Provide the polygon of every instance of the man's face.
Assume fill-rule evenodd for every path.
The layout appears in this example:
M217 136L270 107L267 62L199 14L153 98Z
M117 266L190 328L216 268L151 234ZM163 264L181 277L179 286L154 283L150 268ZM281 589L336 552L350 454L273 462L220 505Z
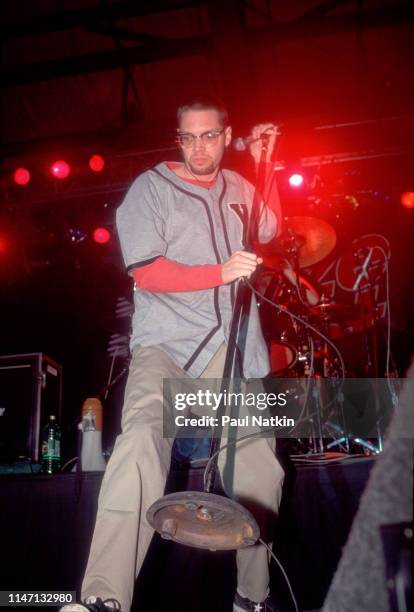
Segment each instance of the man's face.
M192 144L188 146L180 146L186 168L194 175L207 177L215 174L219 167L224 153L225 147L230 143L231 137L231 128L228 126L219 136L211 141L206 143L200 138L196 138ZM199 136L208 132L219 132L224 128L220 123L217 111L213 110L188 110L182 114L179 126L179 134L191 134L195 136Z

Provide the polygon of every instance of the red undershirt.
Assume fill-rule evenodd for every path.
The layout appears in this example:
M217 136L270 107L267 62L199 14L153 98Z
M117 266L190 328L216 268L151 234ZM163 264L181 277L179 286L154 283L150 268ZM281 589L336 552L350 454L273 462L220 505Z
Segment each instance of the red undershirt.
M221 274L222 264L210 264L189 266L163 257L159 257L153 262L141 267L134 268L132 272L135 283L142 289L153 292L172 292L193 291L211 288L221 285L223 283ZM195 178L187 178L179 177L188 183L208 189L212 187L215 183L215 179L208 181L201 181ZM174 171L180 164L176 162L165 162L168 168Z

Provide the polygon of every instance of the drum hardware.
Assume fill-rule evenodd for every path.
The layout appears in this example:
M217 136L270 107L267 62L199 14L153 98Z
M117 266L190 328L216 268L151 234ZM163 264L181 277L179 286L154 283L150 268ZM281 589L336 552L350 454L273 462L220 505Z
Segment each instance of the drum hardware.
M294 311L298 314L306 315L307 309L299 305L297 288L294 284L296 277L289 263L289 274L286 274L286 263L280 260L278 269L269 274L269 270L265 270L257 280L257 285L260 291L264 294L264 298L278 303L279 307L276 316L271 310L270 315L265 300L261 304L261 315L264 326L264 330L268 345L272 372L274 376L286 376L296 365L299 358L302 363L304 359L304 354L308 350L305 345L310 343L305 342L301 336L298 322L291 316L290 312ZM311 290L313 295L317 295L317 291L306 281L306 289ZM304 279L300 277L299 282L303 283Z
M381 325L375 291L387 269L390 250L388 240L379 234L367 234L353 241L350 248L338 261L336 269L336 275L338 283L343 289L354 293L361 309L361 318L364 322L363 329L367 368L366 374L374 379L378 379L380 375L379 368L379 355L377 327ZM379 420L377 424L378 441L377 447L367 442L369 451L373 446L376 452L382 451L382 435ZM375 396L377 415L380 415L378 391ZM369 321L373 327L372 342L369 336L368 329ZM388 347L389 355L391 352L390 347ZM388 361L385 368L388 369Z
M383 236L379 234L367 234L358 238L351 243L351 247L338 259L335 272L336 276L336 280L340 288L345 291L355 293L354 287L361 270L360 267L368 253L372 250L372 255L369 262L368 272L372 275L376 272L377 276L371 279L371 283L374 284L379 281L385 270L386 264L384 253L387 259L391 257L390 245L387 239ZM361 289L364 289L366 284L366 278L362 278L360 284Z
M361 309L357 306L332 302L323 302L310 308L311 313L317 319L321 319L327 322L342 322L353 319L361 314Z
M287 255L297 256L298 266L302 268L310 266L324 259L334 248L336 244L336 233L333 227L327 222L321 219L310 217L295 217L286 218L284 224L286 234L281 236L282 245L287 245Z
M309 359L309 351L308 347L303 347L303 351L305 352L299 351L298 354L298 362L307 363Z
M278 273L268 287L265 296L277 301L281 306L278 316L278 324L282 320L280 316L286 309L286 316L283 320L282 332L276 331L270 342L270 355L273 375L282 377L288 369L294 368L297 364L303 366L304 372L308 367L308 351L309 341L303 339L296 321L289 317L289 309L294 308L296 314L307 317L309 304L318 299L317 291L300 275L300 259L302 255L301 249L306 247L310 253L312 241L312 236L300 235L288 222L286 232L280 237L276 250L278 257ZM304 231L309 233L309 223L303 222ZM266 252L264 258L266 264L272 263L271 257L266 260ZM318 257L322 258L325 254L319 254ZM309 218L291 218L296 219L311 219ZM317 219L314 225L318 225ZM283 267L283 258L285 262Z
M364 330L364 337L367 359L367 374L376 379L379 377L379 365L378 344L377 331L375 325L372 337L372 347L366 330ZM373 294L373 286L369 285L368 293L369 297L368 316L371 314L374 321L376 322L377 309L375 307L375 298ZM360 295L360 301L362 308L364 318L366 313L361 298L361 276L358 277L354 286ZM375 450L378 452L382 451L382 436L380 428L378 423L377 429L378 435L378 445ZM378 391L376 394L376 410L378 416L380 412L379 405ZM369 253L364 261L369 261ZM370 282L369 274L367 274L367 282ZM362 267L365 268L365 262ZM372 256L372 249L370 253Z
M302 247L306 244L306 240L305 236L297 234L289 224L280 239L282 250L287 256L292 255L290 256L296 257L301 247Z
M284 230L283 234L268 245L257 245L256 251L263 259L263 265L274 270L280 269L280 260L284 258L291 262L296 256L299 268L305 268L319 262L329 255L336 245L336 233L333 227L327 222L321 219L310 217L295 217L286 217L283 224Z
M333 250L336 243L336 232L327 222L309 217L292 217L286 219L285 232L271 249L262 254L269 271L275 263L273 289L265 292L265 297L278 304L278 313L268 321L267 336L271 361L272 376L280 378L305 376L314 379L318 377L340 380L345 374L343 360L335 355L328 341L321 342L320 337L311 332L311 345L307 332L294 317L298 316L320 330L326 338L331 340L345 335L356 327L366 334L366 358L369 368L366 374L378 378L378 347L375 338L371 347L368 341L368 328L378 323L380 316L373 290L386 268L386 260L390 254L388 241L381 235L369 234L354 241L350 252L341 256L336 267L337 282L343 290L352 292L356 297L354 305L322 299L319 304L310 301L299 272L301 268L320 261ZM355 439L347 435L343 410L343 401L335 394L334 399L312 398L317 404L315 412L305 414L304 419L309 422L311 452L319 452L325 443L326 448L340 447L347 451L358 446L370 453L380 452L382 448L380 425L378 421L378 447L370 440ZM339 412L339 422L334 428L329 413L323 414L334 402Z
M307 422L309 426L307 444L310 453L315 454L324 453L326 440L330 439L330 446L339 446L345 449L344 440L337 440L335 432L326 431L324 423L329 415L324 413L326 409L332 402L330 397L322 397L324 392L314 384L318 379L339 378L340 370L338 359L334 358L327 342L318 342L315 346L315 341L305 327L301 326L296 320L292 323L292 317L283 312L285 324L287 320L291 323L288 335L286 327L277 335L277 342L274 334L270 342L271 354L272 375L281 378L293 376L306 377L313 382L312 396L304 404L304 410L299 419L302 426ZM289 349L291 355L295 355L291 362L280 365L280 354L275 353L275 344L279 346L279 351ZM296 304L296 309L304 320L312 319L311 307L305 315L301 305ZM316 310L318 315L317 320L324 331L327 323L326 318L321 316L321 309ZM339 413L343 424L342 409ZM278 316L279 325L282 319ZM279 363L275 360L279 356ZM337 400L334 401L337 407Z
M350 452L355 447L362 447L365 454L378 454L381 450L369 440L364 439L347 434L337 425L328 421L325 425L327 430L331 429L336 436L340 435L341 437L334 439L331 443L327 444L326 449L329 450L334 447L344 445L346 452Z

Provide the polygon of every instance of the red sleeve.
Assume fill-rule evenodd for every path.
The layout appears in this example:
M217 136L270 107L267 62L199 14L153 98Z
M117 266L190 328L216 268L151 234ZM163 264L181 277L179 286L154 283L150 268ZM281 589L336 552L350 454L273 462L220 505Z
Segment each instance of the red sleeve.
M221 273L222 264L204 265L197 265L191 266L179 263L164 257L159 257L153 262L141 267L133 268L132 273L133 277L137 285L142 289L154 292L171 292L194 291L211 288L223 284Z

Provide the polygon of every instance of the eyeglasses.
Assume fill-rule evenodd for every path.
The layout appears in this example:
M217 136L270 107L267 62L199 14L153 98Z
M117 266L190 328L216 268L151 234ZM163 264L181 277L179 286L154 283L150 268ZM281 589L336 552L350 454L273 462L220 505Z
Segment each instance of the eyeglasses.
M177 140L178 144L184 148L188 148L192 147L195 143L197 139L201 139L201 141L205 146L212 145L216 143L218 139L225 130L221 129L222 130L210 130L203 133L197 136L191 133L183 132L177 132Z

